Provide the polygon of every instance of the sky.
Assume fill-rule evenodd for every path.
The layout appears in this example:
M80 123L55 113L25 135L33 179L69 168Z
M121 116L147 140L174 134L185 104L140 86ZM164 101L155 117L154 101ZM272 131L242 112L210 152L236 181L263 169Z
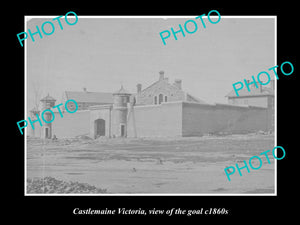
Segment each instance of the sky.
M202 27L200 20L196 20L199 29L193 34L186 33L185 38L179 32L177 41L171 35L164 46L159 33L172 27L176 30L188 20L196 17L164 18L84 18L79 16L78 21L75 25L71 26L66 23L63 16L61 19L63 31L55 21L55 30L53 34L48 36L44 35L42 39L36 34L34 43L30 38L26 41L27 77L27 109L33 108L36 96L43 97L49 94L57 100L56 104L62 103L62 96L64 91L81 91L85 88L92 92L113 92L118 90L122 84L126 90L136 93L136 83L141 83L143 89L158 80L159 71L163 70L171 83L176 79L181 79L183 90L209 103L227 103L225 96L233 89L231 84L246 79L250 79L253 74L255 78L259 72L266 71L275 64L275 18L234 18L222 17L219 23L215 24L210 23L204 18L206 29ZM34 17L27 22L27 28L35 32L37 26L41 27L44 22L52 20L52 18L38 18ZM50 31L49 27L45 25L45 30Z

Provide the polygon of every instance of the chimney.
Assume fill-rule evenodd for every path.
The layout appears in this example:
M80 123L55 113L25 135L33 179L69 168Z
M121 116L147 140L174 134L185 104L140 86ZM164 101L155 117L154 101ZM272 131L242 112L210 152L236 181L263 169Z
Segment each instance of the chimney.
M181 90L182 88L182 80L180 79L176 79L174 82L174 84L177 88Z
M252 89L256 88L256 86L255 82L252 81L253 83L249 85L249 88L251 89L254 88ZM248 85L251 81L252 80L246 80L246 81ZM260 84L258 82L257 84L258 88L260 88Z
M160 71L159 74L159 78L160 82L162 80L164 80L164 71Z
M140 84L137 84L137 93L141 93L142 88L142 84L138 83Z

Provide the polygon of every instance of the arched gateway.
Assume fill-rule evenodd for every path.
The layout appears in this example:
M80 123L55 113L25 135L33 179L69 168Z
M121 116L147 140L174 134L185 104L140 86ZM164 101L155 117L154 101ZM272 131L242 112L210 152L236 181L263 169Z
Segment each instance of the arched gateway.
M95 138L101 136L105 136L105 120L101 119L98 119L94 121L94 130Z

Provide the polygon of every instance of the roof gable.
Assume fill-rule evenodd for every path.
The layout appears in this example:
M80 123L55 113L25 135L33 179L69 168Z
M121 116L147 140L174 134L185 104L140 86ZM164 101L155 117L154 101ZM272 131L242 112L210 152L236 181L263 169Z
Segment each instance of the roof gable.
M179 91L183 93L185 92L183 91L176 86L172 84L169 83L167 78L161 80L159 80L153 83L149 86L142 90L141 91L142 96L144 93L155 92L160 89L161 89L169 91Z
M48 94L48 95L40 100L40 101L44 102L42 101L56 101L56 99L55 99Z
M184 100L192 102L201 103L205 104L206 102L184 91L177 86L169 83L167 78L166 78L162 80L159 80L155 82L146 88L141 91L141 95L142 95L149 92L157 92L158 89L163 89L168 92L178 92L182 93L182 96L187 96L182 99L183 100Z
M117 91L113 93L113 95L117 94L118 96L118 94L127 95L131 95L128 91L124 89L123 85L121 85L121 88Z
M186 93L187 94L186 98L188 98L186 100L190 102L195 102L203 104L208 104L206 102L196 97L191 95L192 94Z

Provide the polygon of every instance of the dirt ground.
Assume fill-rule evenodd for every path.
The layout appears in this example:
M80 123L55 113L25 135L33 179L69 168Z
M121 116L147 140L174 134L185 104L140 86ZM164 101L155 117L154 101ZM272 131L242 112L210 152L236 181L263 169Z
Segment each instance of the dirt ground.
M268 164L266 158L262 156L263 166L257 170L250 169L250 173L245 169L241 170L244 176L240 176L237 171L231 177L231 181L228 181L223 168L237 164L243 166L243 160L249 161L249 158L274 147L274 135L249 134L246 135L212 136L177 138L163 138L111 139L101 138L94 140L84 137L69 139L60 139L56 141L27 138L27 178L35 178L52 177L60 180L85 183L107 190L107 194L240 194L273 194L275 187L275 161L272 154L268 154L272 164Z

